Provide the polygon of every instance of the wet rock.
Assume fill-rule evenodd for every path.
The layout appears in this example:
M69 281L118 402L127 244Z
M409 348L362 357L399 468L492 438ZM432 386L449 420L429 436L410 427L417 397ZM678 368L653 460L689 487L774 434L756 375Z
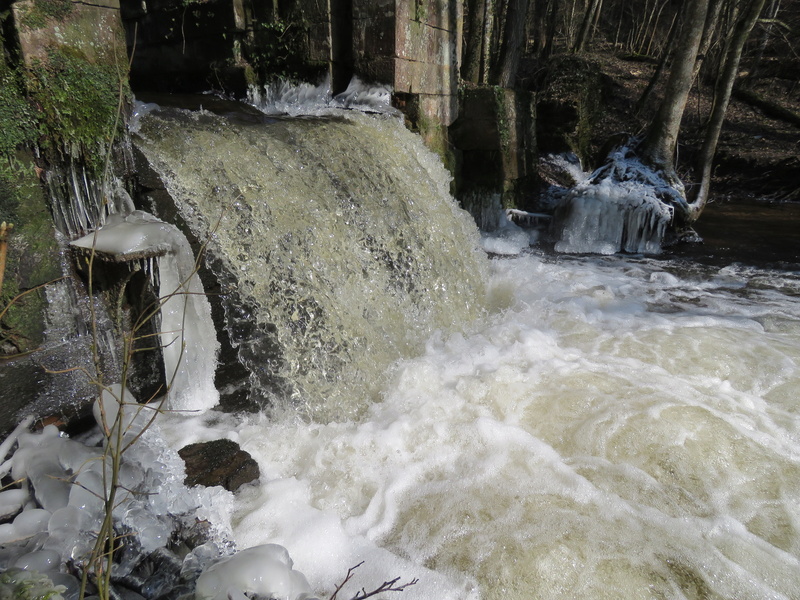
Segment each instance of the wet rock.
M254 459L234 442L229 440L216 440L214 441L192 444L179 450L179 454L186 464L186 474L185 485L192 487L197 485L212 486L219 485L230 491L235 491L240 487L257 479L260 475L258 466Z

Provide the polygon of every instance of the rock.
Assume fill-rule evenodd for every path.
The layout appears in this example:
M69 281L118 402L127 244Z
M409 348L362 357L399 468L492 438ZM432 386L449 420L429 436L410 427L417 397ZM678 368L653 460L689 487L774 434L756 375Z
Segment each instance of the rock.
M186 477L184 483L190 487L198 485L211 486L219 485L230 491L235 491L244 484L249 483L259 478L260 472L257 464L254 459L234 442L229 440L216 440L214 441L191 444L179 450L179 454L186 464Z

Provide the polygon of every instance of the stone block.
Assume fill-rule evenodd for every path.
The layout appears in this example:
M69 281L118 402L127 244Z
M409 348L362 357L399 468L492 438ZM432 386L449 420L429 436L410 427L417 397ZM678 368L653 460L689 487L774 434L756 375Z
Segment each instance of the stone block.
M397 21L397 28L395 50L395 55L399 57L417 61L449 66L455 64L454 50L455 46L453 36L450 32L433 27L427 24L414 21Z
M444 126L450 126L458 115L458 97L455 95L431 95L421 94L418 99L419 113L428 119L436 121Z
M417 21L438 29L445 30L456 33L458 19L462 11L461 2L446 0L424 0L418 1L396 0L396 12L398 21L403 20Z
M490 193L500 194L505 206L518 204L531 180L535 163L535 107L531 93L515 90L487 86L462 90L459 116L450 129L452 143L461 152L462 162L460 182L465 189L471 189L477 186Z
M326 22L310 24L306 46L307 54L307 60L313 62L327 62L331 56L331 48L330 23Z
M398 90L395 84L395 67L396 59L384 57L375 58L356 55L354 61L355 72L363 79L372 82L393 85L396 91L404 91Z
M453 67L408 60L399 58L395 60L394 79L394 87L396 91L408 93L444 95L449 95L453 93L455 79L457 75Z
M58 4L59 9L45 12L32 0L22 0L12 5L19 36L21 55L26 65L30 66L36 61L46 61L49 49L64 47L79 51L86 60L95 63L103 62L112 64L116 63L127 68L127 56L124 33L121 22L118 0L101 0L95 3L88 3L72 0L63 0Z
M396 41L395 22L393 17L380 16L369 19L354 20L353 24L355 45L359 53L371 57L391 57L395 56Z

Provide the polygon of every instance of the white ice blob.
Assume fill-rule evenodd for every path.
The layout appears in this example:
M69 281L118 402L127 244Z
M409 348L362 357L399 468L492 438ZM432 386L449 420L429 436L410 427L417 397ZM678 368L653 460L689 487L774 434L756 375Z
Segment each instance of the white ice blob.
M58 569L61 561L61 557L59 553L53 550L40 550L28 553L21 556L15 561L13 566L26 570L44 572Z
M21 510L28 497L27 491L20 489L9 489L4 491L0 492L0 518L4 519L12 516Z
M52 513L46 510L38 508L31 508L23 511L15 518L13 524L18 533L25 538L42 532L46 532L48 528L48 523Z
M230 557L224 558L204 571L197 580L195 595L196 600L227 600L232 597L242 598L246 592L279 600L309 600L313 598L309 584L302 574L292 569L293 563L286 549L278 544L266 544L245 549Z

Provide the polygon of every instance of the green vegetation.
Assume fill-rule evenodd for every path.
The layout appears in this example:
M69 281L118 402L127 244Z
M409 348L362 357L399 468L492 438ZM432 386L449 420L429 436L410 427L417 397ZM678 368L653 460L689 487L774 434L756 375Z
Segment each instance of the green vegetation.
M14 598L18 600L64 600L60 593L65 591L64 586L54 586L51 580L46 576L33 571L11 568L0 576L0 598Z
M47 61L38 61L29 69L26 79L31 98L39 108L42 142L48 150L66 150L83 156L90 170L97 172L102 165L108 144L120 133L123 123L118 114L121 92L125 100L130 94L126 83L120 84L120 74L114 65L94 64L86 59L79 51L64 48L50 50Z
M40 29L46 26L47 19L61 20L68 16L73 10L74 6L72 0L33 0L31 7L22 18L22 25L31 29Z
M18 177L21 173L22 167L16 156L17 148L33 145L38 137L39 125L35 110L24 94L19 73L8 66L4 60L0 60L0 221L12 222L16 221L16 207L19 201ZM5 42L0 35L0 46Z
M271 79L280 79L294 81L313 80L317 73L312 73L314 66L307 60L310 31L310 24L300 15L293 20L276 18L272 21L255 21L253 25L253 35L254 43L248 45L246 57L262 82Z

